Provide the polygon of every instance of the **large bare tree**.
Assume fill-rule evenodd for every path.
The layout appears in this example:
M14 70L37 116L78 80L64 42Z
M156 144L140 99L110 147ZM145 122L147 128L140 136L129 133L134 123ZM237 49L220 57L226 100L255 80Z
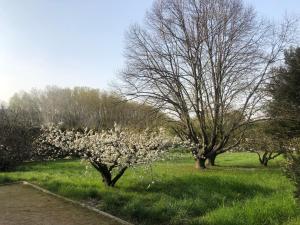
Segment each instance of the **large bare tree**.
M287 47L293 22L286 20L281 24L276 25L258 17L254 9L246 5L240 0L157 0L147 14L144 25L133 25L129 30L127 36L127 47L125 53L127 66L121 74L123 82L123 90L125 94L144 100L169 113L179 125L181 135L190 140L195 146L192 152L200 169L205 167L205 159L214 159L216 155L224 152L238 144L249 122L253 122L253 118L258 118L257 110L261 99L260 90L269 76L271 67L281 59L283 49Z

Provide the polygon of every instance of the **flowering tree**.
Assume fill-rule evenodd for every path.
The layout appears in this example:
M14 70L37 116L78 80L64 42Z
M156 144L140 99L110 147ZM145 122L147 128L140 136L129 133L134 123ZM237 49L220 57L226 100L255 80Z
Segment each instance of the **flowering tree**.
M115 125L114 129L97 132L93 130L84 130L82 133L74 130L62 130L57 126L50 126L41 128L43 131L38 140L41 146L53 146L63 152L63 155L78 156L89 161L94 168L101 174L103 182L108 186L114 186L128 168L129 167L140 164L146 164L154 161L160 158L162 154L171 144L171 139L161 130L158 132L151 132L147 130L138 133L128 129L123 129ZM56 153L61 155L61 151Z

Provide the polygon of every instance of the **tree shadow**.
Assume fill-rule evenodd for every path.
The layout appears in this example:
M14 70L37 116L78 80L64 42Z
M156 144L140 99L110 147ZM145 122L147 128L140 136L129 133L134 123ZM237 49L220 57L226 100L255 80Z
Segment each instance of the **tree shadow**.
M224 197L228 200L233 200L246 198L250 198L259 193L266 195L266 194L270 194L273 190L256 184L247 184L231 179L222 179L218 176L210 177L203 177L188 175L183 178L181 177L174 177L170 180L166 180L156 183L152 185L147 189L145 188L146 182L138 182L133 185L128 186L125 191L129 191L143 193L155 193L164 194L179 200L182 199L199 197L213 199L214 195L220 195Z
M211 211L224 206L229 206L239 201L250 199L259 194L266 196L272 194L275 190L268 188L266 188L256 184L247 184L231 179L227 180L216 177L202 177L189 175L183 178L171 178L173 179L155 183L147 189L145 188L146 184L145 182L139 182L131 185L125 188L126 193L133 195L132 199L127 199L129 202L117 210L122 215L129 214L131 218L135 218L139 224L190 224L184 219L202 216ZM127 209L131 207L131 211Z
M270 170L268 169L276 170L280 170L281 168L280 166L281 164L277 162L273 162L271 163L267 166L262 165L258 162L257 164L243 164L243 163L232 165L217 164L213 167L211 168L222 169L227 169L244 170Z

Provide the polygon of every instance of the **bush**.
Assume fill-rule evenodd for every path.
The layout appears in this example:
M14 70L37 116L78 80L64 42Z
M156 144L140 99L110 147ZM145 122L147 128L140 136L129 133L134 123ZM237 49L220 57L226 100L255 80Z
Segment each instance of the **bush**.
M296 197L300 198L300 152L298 151L299 152L289 154L287 157L288 157L287 164L287 172L289 177L295 182L296 186Z
M294 138L289 141L289 150L285 155L287 159L286 170L288 177L292 179L295 183L296 187L296 197L300 198L300 138Z
M0 171L7 171L12 169L19 164L25 160L29 160L32 155L32 146L33 140L37 133L38 129L34 129L31 125L31 123L26 114L20 111L18 112L3 108L0 108Z

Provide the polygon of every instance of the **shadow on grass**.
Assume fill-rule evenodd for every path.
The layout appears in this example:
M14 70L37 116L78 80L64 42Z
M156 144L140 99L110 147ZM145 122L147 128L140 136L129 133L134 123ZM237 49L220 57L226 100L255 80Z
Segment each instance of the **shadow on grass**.
M0 176L0 185L3 184L5 184L14 182L16 181L8 176Z
M145 189L145 183L139 183L133 184L124 189L127 197L131 194L131 198L125 200L129 202L123 202L121 208L117 195L123 195L124 192L115 193L114 197L110 199L105 199L109 202L111 211L118 208L115 212L123 216L130 215L131 219L134 218L140 224L190 224L185 219L201 216L220 207L231 205L239 201L250 199L259 194L266 196L273 193L274 190L253 184L245 184L232 179L226 180L213 177L188 176L183 178L176 178L153 184L149 189Z
M257 165L249 164L250 165L245 164L227 165L217 164L212 168L215 169L224 169L241 170L247 170L251 171L258 170L280 170L281 168L281 164L277 163L279 164L273 164L266 166L265 166L258 164Z

